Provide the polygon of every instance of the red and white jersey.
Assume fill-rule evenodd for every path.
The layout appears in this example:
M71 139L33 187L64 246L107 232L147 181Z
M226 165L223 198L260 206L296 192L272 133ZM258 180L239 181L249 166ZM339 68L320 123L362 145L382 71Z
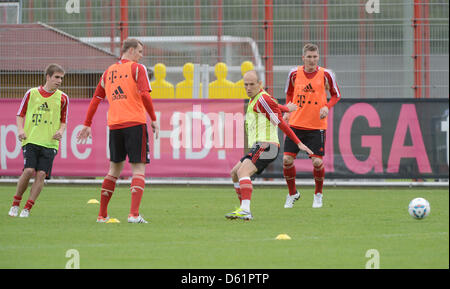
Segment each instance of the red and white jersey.
M67 123L68 115L69 99L67 95L63 92L62 91L61 98L61 115L60 119L61 123ZM16 115L18 116L25 117L27 111L29 99L30 99L30 93L32 89L30 89L25 93L18 111ZM54 92L49 92L44 89L43 86L38 86L38 90L42 97L46 98L51 96Z
M286 135L297 144L301 142L300 141L293 131L289 127L287 123L283 120L282 116L282 112L288 112L289 110L287 107L279 104L277 102L273 97L266 93L264 93L259 97L258 102L254 105L253 110L255 112L264 114L266 118L281 129L285 135Z

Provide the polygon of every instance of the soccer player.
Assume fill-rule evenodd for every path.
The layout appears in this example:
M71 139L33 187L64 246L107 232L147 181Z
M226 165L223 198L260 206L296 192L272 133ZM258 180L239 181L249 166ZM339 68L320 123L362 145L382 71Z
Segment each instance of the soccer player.
M17 113L16 120L18 131L18 139L22 142L22 146L24 161L24 169L18 181L12 205L9 212L9 216L29 217L31 209L35 203L44 185L44 179L50 179L53 162L58 150L60 141L66 128L69 99L65 93L58 89L62 82L65 72L61 66L57 64L49 64L45 70L45 76L46 80L45 85L29 89L24 96L19 109ZM31 187L29 198L19 216L20 203L32 177L34 177L34 182Z
M279 151L278 127L289 137L299 150L306 151L309 155L313 152L300 141L282 118L282 111L286 112L296 109L296 104L290 103L286 106L279 105L275 99L262 89L262 82L254 69L244 74L244 86L247 94L250 99L247 110L245 124L248 140L248 144L252 146L250 150L234 167L231 172L232 181L241 204L239 208L232 212L224 216L229 219L240 219L249 220L253 219L250 209L250 202L253 189L252 185L251 176L255 174L259 174L272 162L277 158Z
M309 43L303 47L303 53L302 58L304 65L296 67L290 71L285 88L287 102L292 102L298 105L298 109L293 112L286 113L283 117L289 124L292 129L300 140L314 152L310 157L313 165L313 174L315 182L315 191L313 204L313 208L320 208L323 204L323 182L325 173L323 161L327 124L327 117L329 110L339 101L341 96L336 81L335 75L331 70L318 66L319 58L319 50L317 45ZM296 172L294 161L299 151L296 145L290 138L286 138L284 146L283 167L283 173L288 186L289 192L286 198L285 208L292 208L295 201L300 198L300 194L296 188L295 180ZM327 103L327 89L331 97Z
M156 122L156 118L150 94L151 90L147 69L144 65L138 63L143 56L143 43L135 39L126 39L123 44L121 60L108 67L100 79L89 106L83 127L78 136L78 141L84 143L91 134L92 119L101 100L107 98L109 105L107 120L109 132L110 166L107 174L102 183L100 207L97 222L102 223L107 222L109 218L107 211L108 204L115 189L116 182L122 171L127 156L132 169L131 192L131 204L128 219L128 223L149 223L138 213L145 186L145 165L150 162L148 136L146 122L146 111L152 120L151 125L157 139L159 128Z

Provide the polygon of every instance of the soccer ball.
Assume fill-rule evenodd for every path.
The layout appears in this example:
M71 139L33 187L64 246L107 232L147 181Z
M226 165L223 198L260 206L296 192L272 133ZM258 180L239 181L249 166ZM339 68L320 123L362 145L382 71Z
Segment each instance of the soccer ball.
M408 211L411 216L416 219L423 219L429 215L431 210L429 202L426 199L422 198L414 198L409 204Z

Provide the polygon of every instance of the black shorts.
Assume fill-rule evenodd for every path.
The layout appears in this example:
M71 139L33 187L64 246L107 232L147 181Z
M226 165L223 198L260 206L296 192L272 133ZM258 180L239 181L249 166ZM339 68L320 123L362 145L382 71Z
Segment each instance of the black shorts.
M117 163L125 161L127 154L130 163L150 163L149 152L149 148L147 128L146 124L129 127L120 129L109 130L109 137L110 161Z
M248 153L242 158L241 158L240 162L242 162L246 159L250 159L255 166L256 166L257 170L256 174L261 174L266 167L276 159L279 153L279 145L272 143L266 143L256 142L252 147Z
M57 153L57 150L53 148L49 148L34 144L28 143L22 147L24 160L24 168L32 168L38 171L44 171L46 174L46 179L50 179L54 159Z
M325 155L325 150L326 130L303 130L290 127L302 143L308 147L313 152L313 156L321 157ZM290 155L296 157L299 151L298 146L288 137L286 136L284 146L284 155Z

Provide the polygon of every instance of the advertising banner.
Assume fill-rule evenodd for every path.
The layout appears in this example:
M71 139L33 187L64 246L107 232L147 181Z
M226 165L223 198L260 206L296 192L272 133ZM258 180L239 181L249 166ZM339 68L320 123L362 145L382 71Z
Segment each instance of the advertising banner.
M327 178L448 178L448 115L448 99L343 99L329 112L324 161ZM159 139L154 139L150 125L147 126L150 138L150 163L147 167L146 177L230 177L229 172L244 154L246 150L246 139L244 131L246 100L204 100L200 99L178 100L155 99L154 104L160 128ZM106 120L108 106L106 101L101 103L94 117L92 127L93 137L85 144L77 144L76 137L82 126L90 99L71 99L69 105L68 126L53 165L52 176L105 176L109 166L108 131ZM2 99L0 109L0 176L19 176L23 168L23 160L21 144L17 139L17 131L15 117L21 100ZM263 172L262 177L282 177L282 158L284 135L279 131L281 150L277 159ZM312 164L305 154L300 153L295 161L298 178L312 178ZM127 162L122 176L131 176L131 171Z
M146 176L159 177L228 177L230 171L243 155L244 149L244 117L243 108L245 104L245 100L223 100L219 101L197 100L153 100L160 129L158 140L154 137L148 120L147 124L150 142L150 163L146 169ZM108 105L105 100L100 104L93 119L92 130L92 138L85 144L77 144L77 136L81 129L90 100L71 99L69 104L68 125L53 165L52 176L105 176L109 167L108 129L106 122ZM23 159L21 147L21 143L17 138L17 130L15 118L21 100L1 100L0 113L0 137L1 142L0 155L0 175L7 176L19 176L23 168ZM122 176L131 176L131 169L127 160Z
M326 178L448 178L449 150L448 142L449 112L448 99L346 99L342 98L329 112L324 161ZM313 168L310 160L303 154L299 154L295 162L298 177L306 177L311 178ZM265 173L266 177L282 177L282 155Z

